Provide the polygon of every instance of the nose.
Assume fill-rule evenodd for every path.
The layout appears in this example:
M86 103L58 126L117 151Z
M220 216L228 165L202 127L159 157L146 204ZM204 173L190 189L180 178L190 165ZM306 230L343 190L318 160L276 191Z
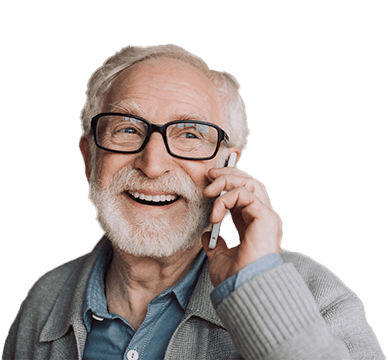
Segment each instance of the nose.
M172 170L176 165L173 157L168 153L164 143L162 135L158 133L153 133L144 149L138 154L134 162L134 168L140 170L149 178L156 178Z

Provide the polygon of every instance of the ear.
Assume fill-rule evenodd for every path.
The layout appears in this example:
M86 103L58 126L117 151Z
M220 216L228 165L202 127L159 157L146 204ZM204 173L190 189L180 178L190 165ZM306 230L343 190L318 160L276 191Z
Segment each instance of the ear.
M81 152L83 156L85 164L85 172L88 182L89 182L92 166L91 161L92 155L91 157L91 152L89 144L89 138L86 136L82 136L80 140L80 144L79 144Z

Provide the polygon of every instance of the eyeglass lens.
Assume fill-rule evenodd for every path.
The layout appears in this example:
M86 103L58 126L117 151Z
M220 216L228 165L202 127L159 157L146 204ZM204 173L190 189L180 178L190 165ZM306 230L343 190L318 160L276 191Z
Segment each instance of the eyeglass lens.
M167 126L166 131L166 135L168 146L173 154L184 157L193 158L200 158L209 157L213 155L217 147L218 141L218 132L216 128L199 122L177 122ZM148 131L148 124L142 120L128 116L114 115L106 115L99 118L96 131L98 143L103 147L110 150L134 152L141 148L146 138Z

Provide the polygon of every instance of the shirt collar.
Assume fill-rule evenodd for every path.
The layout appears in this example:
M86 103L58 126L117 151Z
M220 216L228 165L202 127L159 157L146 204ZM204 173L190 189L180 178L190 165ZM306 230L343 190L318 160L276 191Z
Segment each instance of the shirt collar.
M92 315L108 319L115 318L108 311L107 306L107 302L105 294L105 275L113 257L113 249L110 240L104 247L99 255L91 273L87 288L83 315L85 324L88 331L90 333L92 318L91 320ZM177 300L182 309L185 311L193 292L198 279L199 274L206 257L204 250L201 250L196 259L194 266L184 278L177 284L158 295L154 300L156 300L163 297L169 293L174 293Z
M107 302L105 294L105 274L112 259L113 255L113 249L110 241L109 240L103 248L95 263L90 276L86 292L86 296L83 315L85 324L88 331L89 332L91 328L91 317L93 314L99 317L109 318L110 316L107 307Z
M189 301L191 297L198 279L199 274L203 264L206 257L205 250L204 252L203 248L197 256L195 263L193 267L189 272L179 283L169 289L175 294L175 295L179 303L183 310L186 310Z

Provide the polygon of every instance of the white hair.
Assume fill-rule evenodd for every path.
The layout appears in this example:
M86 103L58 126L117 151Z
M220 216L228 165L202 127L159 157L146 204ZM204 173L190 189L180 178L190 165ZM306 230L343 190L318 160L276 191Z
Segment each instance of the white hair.
M113 81L122 71L139 62L150 59L165 57L177 59L188 63L202 71L216 86L223 103L223 112L229 122L226 131L230 138L229 146L236 146L242 150L246 144L249 131L247 125L247 118L244 103L239 93L239 84L233 76L225 72L211 71L203 60L180 47L175 45L162 45L157 46L144 47L130 46L124 48L111 57L107 59L103 65L95 71L88 82L87 99L81 115L84 135L89 134L90 122L92 117L100 113L103 105L105 95L109 89Z

